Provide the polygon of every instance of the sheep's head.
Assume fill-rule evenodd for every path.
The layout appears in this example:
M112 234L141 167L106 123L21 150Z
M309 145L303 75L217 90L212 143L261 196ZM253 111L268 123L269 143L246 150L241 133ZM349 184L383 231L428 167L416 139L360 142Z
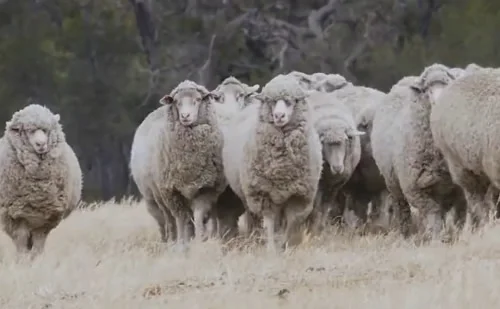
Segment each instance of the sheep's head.
M455 76L451 73L449 68L443 65L439 64L433 64L425 69L417 81L417 82L409 87L419 95L426 95L431 105L435 104L442 92L451 82L455 80Z
M356 139L359 139L359 136L364 135L365 133L356 129L347 126L342 123L332 123L329 122L325 123L326 127L322 128L317 128L322 146L323 159L328 163L330 170L333 175L338 175L343 173L345 168L345 161L351 150Z
M32 104L13 114L11 120L6 123L6 137L16 148L27 147L30 151L40 155L44 155L54 148L61 140L61 134L57 134L62 130L59 123L60 118L59 114L54 114L46 107L36 104Z
M288 76L294 78L304 90L308 90L311 89L312 85L314 80L313 80L312 76L309 75L305 73L297 71L293 71L284 76Z
M289 77L282 74L280 78L276 77L264 87L262 93L255 95L254 97L262 102L260 108L261 120L270 123L279 128L282 128L291 123L297 123L304 119L306 110L308 107L306 101L306 94L295 79Z
M313 84L312 88L318 91L325 92L332 92L336 90L340 89L348 85L349 83L344 77L338 74L327 74L329 75L324 74L324 76L320 75L318 75L322 77L321 78L316 80ZM319 73L314 73L317 74L321 74Z
M256 93L259 89L260 85L256 84L252 86L248 86L247 84L241 82L237 79L231 76L225 79L214 91L218 96L216 102L222 104L237 104L241 108L247 105L251 101L250 97Z
M211 100L215 100L219 99L217 94L210 92L204 87L190 81L185 81L180 84L168 95L166 95L160 99L160 104L171 106L175 119L178 119L181 124L185 126L190 126L199 122L201 110L206 109L207 105L211 104Z

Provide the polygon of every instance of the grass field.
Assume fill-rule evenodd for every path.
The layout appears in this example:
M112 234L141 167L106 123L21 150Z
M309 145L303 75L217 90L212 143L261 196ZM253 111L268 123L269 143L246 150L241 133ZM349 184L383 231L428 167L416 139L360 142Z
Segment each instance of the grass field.
M474 235L465 234L459 242L453 245L414 246L410 241L403 241L397 236L355 236L328 234L322 239L309 241L294 251L276 255L267 254L263 247L226 249L214 240L203 243L193 243L188 253L184 255L159 242L156 225L142 204L125 203L119 204L109 203L100 209L75 212L49 236L45 253L33 262L17 261L13 245L7 236L0 234L0 309L100 308L104 309L191 308L215 309L264 308L374 308L421 308L498 308L500 301L500 226L489 226L483 233Z

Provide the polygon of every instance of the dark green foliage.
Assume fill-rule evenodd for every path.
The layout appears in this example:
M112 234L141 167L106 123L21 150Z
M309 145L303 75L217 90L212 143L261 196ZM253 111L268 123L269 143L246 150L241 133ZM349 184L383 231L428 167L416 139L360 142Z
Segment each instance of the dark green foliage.
M33 100L45 105L61 115L68 141L77 153L85 176L84 195L86 200L106 198L135 192L127 169L131 142L137 126L149 112L158 107L158 99L186 78L201 82L211 89L230 74L248 83L263 85L274 75L295 70L311 73L319 71L342 74L355 83L387 90L404 75L419 74L423 67L435 62L462 67L472 62L486 66L499 66L500 38L496 32L500 27L500 2L487 0L434 1L440 8L419 7L417 0L397 1L339 1L340 6L321 21L323 37L317 37L308 29L307 18L310 11L322 7L328 1L230 1L224 6L221 1L145 1L147 14L141 15L139 2L132 0L26 0L20 1L9 0L0 2L0 119L4 124L13 113ZM198 73L207 60L212 35L215 35L212 56L207 66L208 80ZM237 18L249 10L244 22L237 23ZM196 8L186 6L186 2L197 4ZM275 18L283 22L276 27Z

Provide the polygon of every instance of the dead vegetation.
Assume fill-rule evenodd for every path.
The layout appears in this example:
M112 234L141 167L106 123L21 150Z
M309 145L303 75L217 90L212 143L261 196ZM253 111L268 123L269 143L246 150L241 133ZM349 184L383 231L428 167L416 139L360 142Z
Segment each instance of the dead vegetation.
M264 246L248 242L223 245L214 240L203 243L194 242L186 255L173 251L170 247L160 243L154 223L142 204L108 202L105 206L78 210L53 231L48 240L45 253L33 262L17 260L13 244L7 236L0 234L0 308L66 308L143 308L222 308L350 308L470 308L474 305L493 309L500 301L500 264L499 227L491 225L482 233L471 235L466 232L455 245L416 246L412 241L404 241L396 234L359 236L351 233L327 233L320 239L310 239L296 250L277 255L267 254Z

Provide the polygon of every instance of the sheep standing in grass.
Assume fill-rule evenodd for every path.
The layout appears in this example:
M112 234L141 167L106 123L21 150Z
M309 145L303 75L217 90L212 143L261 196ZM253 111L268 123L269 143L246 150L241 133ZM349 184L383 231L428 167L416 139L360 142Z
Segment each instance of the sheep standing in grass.
M500 131L499 117L500 113L500 70L490 69L486 70L478 70L462 77L436 95L437 101L432 110L430 118L431 127L436 146L440 149L444 156L454 181L462 187L466 197L473 228L481 227L485 222L490 209L493 208L493 198L487 196L488 189L491 185L492 195L497 199L497 191L500 187L500 162L499 155L500 143L497 136Z
M231 130L230 124L232 118L236 116L247 104L251 104L251 96L257 93L261 85L257 84L250 86L240 81L234 77L230 76L223 81L213 92L217 94L215 98L215 105L219 123L225 135L227 130ZM232 190L228 185L225 190L220 196L214 208L213 215L216 218L218 235L227 239L236 235L238 226L238 218L244 213L245 209L242 201Z
M358 219L363 223L367 222L368 208L369 202L371 205L370 222L377 221L381 214L383 201L386 194L386 188L384 179L378 168L373 157L370 135L372 130L374 116L377 109L382 100L378 102L374 102L363 109L359 114L355 121L357 130L366 133L360 136L361 155L358 163L350 178L342 188L340 194L343 194L347 204L346 206L348 210L352 210Z
M148 133L147 141L142 141L138 138L133 141L131 160L137 160L138 164L131 164L131 169L145 169L137 174L146 177L135 182L143 182L145 186L154 185L151 190L159 207L165 206L161 213L167 214L167 208L175 218L178 243L186 243L189 237L189 222L191 218L191 212L194 218L195 236L201 240L205 235L204 220L227 185L223 171L222 158L223 134L217 122L217 117L212 102L214 95L204 87L188 80L180 83L169 95L165 95L159 102L164 105L151 113L141 124L138 130L143 126L151 126Z
M455 205L457 215L461 218L460 225L464 222L465 202L460 188L453 183L441 153L434 145L434 141L430 128L429 117L437 94L445 87L455 79L446 66L435 64L425 69L416 83L410 86L400 86L394 87L375 113L371 138L374 158L385 180L395 210L399 215L403 235L408 236L411 219L411 214L409 204L417 208L425 220L425 239L431 238L435 239L441 234L445 212Z
M224 152L224 163L228 180L236 194L242 197L249 211L262 216L264 228L266 229L268 250L275 250L275 223L282 212L286 220L286 244L291 245L301 241L295 237L301 235L298 230L312 210L322 167L321 144L313 125L310 107L306 102L306 95L296 80L288 76L280 75L269 82L258 96L262 103L249 106L241 112L246 114L239 119L235 119L239 124L228 137Z
M358 131L351 113L349 109L341 103L336 102L332 100L332 96L328 93L318 92L310 92L307 100L313 111L314 119L314 126L319 136L322 145L323 167L318 189L313 210L309 219L309 223L313 234L318 234L324 226L328 212L334 217L341 217L344 211L344 204L335 203L340 189L350 178L360 159L361 152L360 145L360 136L365 133Z
M11 120L7 122L4 135L0 140L0 218L4 230L13 240L19 252L25 252L32 251L35 255L43 251L48 234L66 217L76 208L81 198L82 182L82 174L78 160L72 149L66 142L58 114L54 114L47 108L37 104L32 104L13 114Z

